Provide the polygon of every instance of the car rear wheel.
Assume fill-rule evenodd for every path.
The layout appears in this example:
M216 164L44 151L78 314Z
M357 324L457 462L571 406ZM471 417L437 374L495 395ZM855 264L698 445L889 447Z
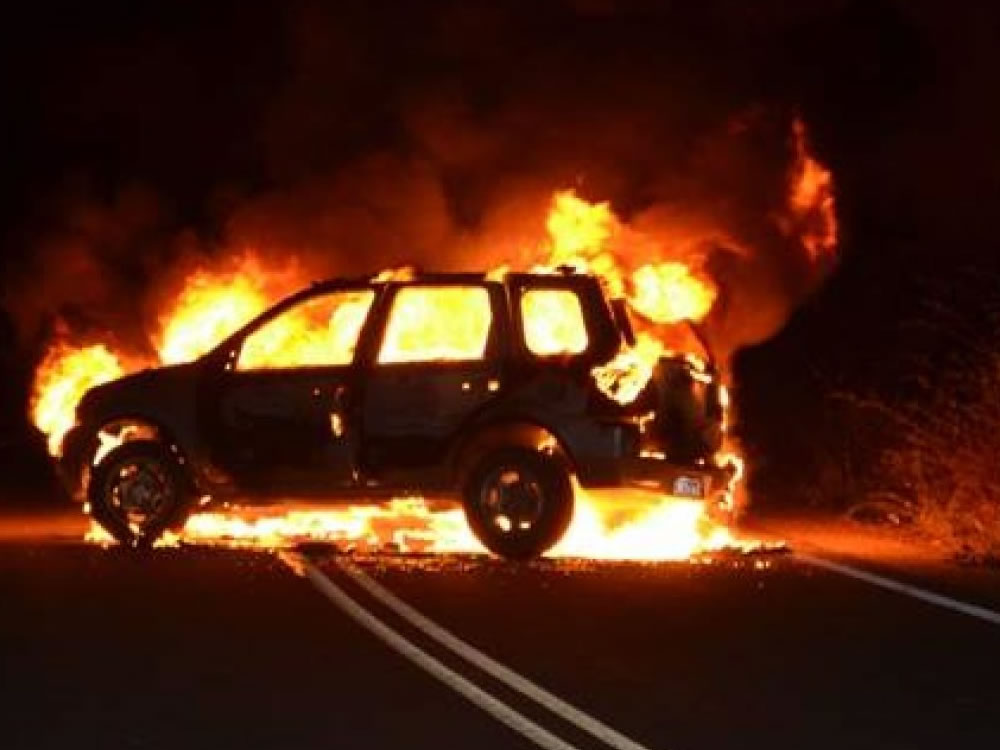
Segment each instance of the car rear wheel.
M139 440L126 443L111 451L93 470L88 489L91 516L110 534L123 545L141 547L150 545L168 529L181 527L186 519L192 504L193 494L189 478L175 455L159 442L147 440Z
M524 560L539 556L553 546L564 534L572 518L573 506L573 491L568 472L557 459L528 449L510 448L489 455L481 461L468 477L464 487L464 507L467 520L474 534L492 552L507 559Z

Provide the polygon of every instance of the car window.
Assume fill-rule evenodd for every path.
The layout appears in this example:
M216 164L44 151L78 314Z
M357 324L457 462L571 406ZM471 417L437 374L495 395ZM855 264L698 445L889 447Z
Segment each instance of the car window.
M483 286L412 286L399 289L394 298L378 358L378 363L390 363L473 360L483 358L486 349L492 318L489 294Z
M351 363L360 332L374 297L374 292L369 290L335 292L311 298L283 312L245 338L237 364L237 370L245 370L346 365Z
M588 345L588 334L579 297L575 292L565 289L528 289L521 294L520 306L526 346L531 353L541 356L562 355L567 354L572 355L584 352Z

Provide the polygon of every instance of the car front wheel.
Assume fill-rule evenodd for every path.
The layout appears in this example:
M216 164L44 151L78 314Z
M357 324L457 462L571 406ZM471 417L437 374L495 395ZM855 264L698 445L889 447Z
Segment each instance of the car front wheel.
M489 455L480 462L468 477L464 487L464 509L470 528L487 549L502 557L518 560L531 559L544 553L562 537L571 522L573 507L573 491L568 472L556 458L529 449L508 448Z
M91 516L110 534L123 545L137 547L150 545L168 529L180 527L186 519L191 507L193 494L187 475L175 456L161 443L148 440L138 440L123 444L113 450L93 469L88 489Z

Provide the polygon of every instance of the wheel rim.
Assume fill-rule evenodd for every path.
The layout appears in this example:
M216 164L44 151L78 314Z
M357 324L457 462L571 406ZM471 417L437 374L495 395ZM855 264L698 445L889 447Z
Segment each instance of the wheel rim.
M161 520L167 513L175 498L174 484L162 462L152 458L134 458L122 462L113 468L106 484L105 493L110 510L137 535L144 535L153 524Z
M545 492L537 475L521 466L503 466L495 469L487 475L479 495L480 510L487 524L493 529L506 536L516 536L528 534L535 528L542 515L545 504Z

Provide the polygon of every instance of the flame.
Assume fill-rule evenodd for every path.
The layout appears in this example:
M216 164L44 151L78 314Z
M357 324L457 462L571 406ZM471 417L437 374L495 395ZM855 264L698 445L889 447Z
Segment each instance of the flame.
M378 357L379 363L424 361L428 360L453 361L477 359L483 355L487 343L491 320L490 296L482 287L446 287L418 286L402 288L397 292Z
M629 298L630 305L639 313L652 322L664 324L678 323L685 320L700 321L709 313L718 293L714 282L682 263L675 261L641 266L632 275L633 293Z
M647 334L641 334L637 339L636 346L623 348L613 359L592 369L592 375L597 386L605 395L623 405L632 403L645 388L652 376L658 359L667 353L662 343Z
M558 191L553 197L546 223L550 243L546 265L550 269L566 266L580 272L592 273L604 280L611 297L621 297L625 294L621 265L611 250L611 242L621 230L621 224L613 212L608 202L590 203L578 197L573 190Z
M710 312L719 292L715 283L699 269L679 261L655 262L637 266L630 271L623 258L634 254L634 246L645 249L656 244L624 226L607 202L589 203L570 191L560 191L553 196L546 225L549 237L546 264L534 267L536 272L551 272L562 266L600 277L610 297L625 299L631 310L653 324L662 325L703 320ZM656 337L641 334L636 346L623 348L612 360L591 370L596 384L606 396L624 405L634 401L650 381L658 358L672 353ZM568 302L546 301L547 310L537 309L538 326L549 326L551 330L540 331L526 323L525 330L530 349L537 354L572 353L585 349L586 339L580 339L577 330L586 331L581 319L578 329L571 324L574 313Z
M550 553L554 557L580 557L609 560L683 560L699 554L726 549L749 551L758 547L759 543L738 540L728 528L712 521L708 516L704 504L698 501L662 496L639 490L618 489L614 490L586 491L577 486L573 521L567 533Z
M374 291L351 291L322 296L299 305L271 320L245 339L237 365L241 370L303 366L346 365L353 360L356 341L374 299Z
M541 356L567 354L578 354L587 348L588 338L582 310L578 297L568 290L536 289L525 292L521 299L521 309L526 345L531 352Z
M188 277L180 294L171 308L161 316L162 331L157 347L162 364L189 362L207 352L227 336L265 310L270 302L252 268L242 271L218 274L200 268Z
M380 505L360 505L334 509L291 509L278 515L248 510L200 513L190 517L181 533L171 541L244 547L279 548L306 541L329 541L362 550L393 549L403 553L481 553L482 548L469 529L461 509L433 510L421 497L400 497Z
M460 509L436 509L420 497L400 497L380 505L361 505L335 509L287 508L280 512L252 509L233 509L192 514L181 531L163 536L157 543L158 547L175 546L182 543L235 548L283 549L305 542L327 542L361 553L381 552L484 555L488 553L471 532ZM573 522L564 537L546 556L556 558L579 558L627 561L685 560L701 554L729 549L747 552L764 547L760 542L739 539L726 527L712 521L699 501L666 497L639 490L584 491L577 484ZM107 545L115 541L93 521L86 541Z
M635 344L591 371L595 382L604 393L624 405L633 402L646 387L660 357L675 355L659 334L667 324L705 319L710 313L720 291L698 263L667 260L637 263L637 255L655 245L625 225L606 202L590 203L569 190L554 193L538 252L542 264L532 270L555 273L561 265L600 277L610 297L621 298L646 323ZM440 510L419 498L407 497L379 505L362 505L333 510L293 509L279 515L243 510L194 514L180 533L161 543L190 542L273 548L305 540L339 542L358 548L390 548L405 552L483 552L458 509ZM588 493L577 487L574 522L551 556L641 560L678 559L728 546L746 547L724 527L710 521L701 502L622 490ZM162 364L185 362L202 355L275 302L280 271L265 266L251 253L224 269L197 269L189 275L175 299L162 312L154 339ZM427 358L452 360L481 357L488 339L491 306L484 290L401 288L378 358L379 362L404 362ZM265 324L245 342L237 367L254 368L351 360L354 342L375 295L368 292L345 295L333 304L297 307ZM105 346L73 347L63 344L53 347L37 371L32 409L33 420L48 437L50 450L57 456L62 437L72 424L75 405L87 388L122 375L121 358ZM587 348L587 331L578 299L571 293L557 289L528 291L519 302L528 349L541 356L577 354ZM800 139L800 175L789 203L814 217L832 216L832 185L828 173L811 158ZM411 279L413 268L388 269L372 279L380 283ZM806 245L811 255L835 241L835 224L832 235ZM705 362L689 354L695 377L710 377ZM300 279L284 275L283 291L302 285ZM96 525L87 538L109 541ZM490 279L501 278L509 269L505 266L487 274ZM670 257L671 248L658 248L660 257Z
M102 344L75 348L61 342L51 347L36 370L32 392L31 416L34 423L47 437L47 443L50 453L55 456L60 455L63 438L73 425L76 406L86 391L92 387L120 377L123 373L118 357Z
M805 123L800 119L794 119L792 126L792 136L794 159L789 175L789 210L802 242L811 260L832 254L837 245L838 237L833 180L831 172L812 156L809 150Z

